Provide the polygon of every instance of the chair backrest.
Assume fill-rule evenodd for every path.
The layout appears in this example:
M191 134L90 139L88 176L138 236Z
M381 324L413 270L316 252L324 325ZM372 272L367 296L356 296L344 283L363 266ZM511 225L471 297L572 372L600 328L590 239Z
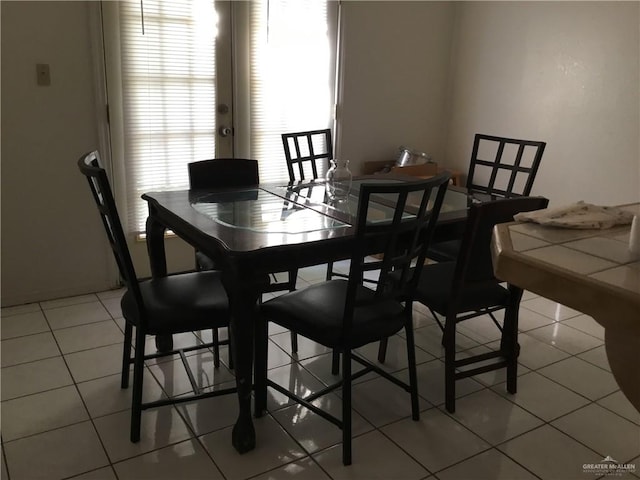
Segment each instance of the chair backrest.
M354 247L350 267L343 328L346 336L350 330L355 308L372 308L355 297L365 271L380 270L380 276L377 284L374 302L385 301L390 298L401 301L409 301L413 298L425 260L428 247L433 235L450 177L447 171L432 178L405 182L365 183L360 186ZM389 220L375 220L376 211L380 203L373 201L380 198L393 199L395 203L393 217ZM380 252L382 256L377 256L372 260L368 255L373 251ZM419 205L416 212L406 208L409 199L412 207Z
M466 187L470 192L482 193L496 197L529 196L531 191L540 162L546 146L545 142L522 140L479 134L475 136Z
M482 284L499 281L494 277L491 250L491 243L492 233L495 225L501 223L512 222L514 217L517 213L537 210L546 208L548 204L548 199L541 197L516 197L514 198L502 199L471 205L457 260L453 286L454 296L459 294L462 290L472 284Z
M307 179L306 175L310 175L312 179L317 179L324 174L330 160L333 159L333 150L331 130L329 129L307 131L282 134L282 139L289 176L289 181L303 180ZM311 165L311 172L305 170L305 165Z
M102 165L97 151L92 151L81 156L77 163L79 170L87 178L89 186L98 209L106 234L117 264L121 278L127 288L133 295L139 308L143 305L137 278L124 233L107 175Z
M233 188L237 187L254 186L259 184L258 163L256 160L244 159L239 159L219 158L192 162L188 164L189 180L191 189L221 188L226 187Z

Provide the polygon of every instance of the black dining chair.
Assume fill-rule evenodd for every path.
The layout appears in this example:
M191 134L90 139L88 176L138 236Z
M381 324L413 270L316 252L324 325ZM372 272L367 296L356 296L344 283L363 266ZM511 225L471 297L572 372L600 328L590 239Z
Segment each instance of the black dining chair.
M547 208L548 199L541 197L515 197L471 205L457 260L425 265L421 272L418 286L415 292L414 300L428 307L443 331L443 344L445 352L445 407L452 414L455 410L455 381L485 372L507 368L507 391L515 394L517 387L517 359L519 352L517 339L519 306L523 291L514 285L505 286L494 276L491 251L491 239L494 226L499 223L511 222L517 213ZM500 347L494 351L458 358L456 354L456 327L459 322L484 315L501 330ZM495 318L494 313L504 309L504 318L502 324Z
M546 146L546 142L515 139L482 134L476 134L474 140L468 173L466 181L466 188L471 196L480 201L485 201L500 198L509 198L521 196L529 196ZM431 246L427 257L436 261L448 261L456 258L460 247L460 240L450 240L442 242L434 242Z
M145 353L146 337L152 335L163 336L228 326L230 317L227 296L217 271L192 272L139 281L132 262L107 175L100 162L98 152L94 151L82 156L78 161L78 169L86 177L96 204L126 290L121 301L122 314L125 320L124 343L122 362L121 388L129 388L130 364L133 364L133 384L130 441L139 442L142 411L146 409L216 396L236 392L236 388L228 388L205 392L198 386L184 353L199 349L218 347L215 343L199 343L192 346L149 354ZM147 402L142 402L144 361L169 355L179 355L185 368L193 390L193 394ZM133 328L135 327L135 345L132 351Z
M281 134L290 182L317 179L323 176L328 167L329 163L333 158L332 134L330 129L321 129L306 131Z
M256 328L255 382L255 407L257 416L262 415L266 407L267 387L271 387L319 415L342 429L343 451L343 464L351 465L351 386L353 380L373 371L410 393L413 420L419 420L419 413L412 317L412 303L428 243L432 236L450 176L446 173L431 179L397 183L363 184L360 190L349 276L348 280L336 279L312 285L265 302L260 308L260 322ZM268 378L267 371L268 334L267 321L275 322L340 353L342 357L342 375L340 381L302 398ZM390 336L404 329L406 335L409 375L408 384L391 375L354 352L358 348ZM375 196L392 194L397 197L393 217L387 221L368 218L369 209L375 204ZM342 415L338 418L313 405L313 400L341 387ZM362 276L368 269L380 269L379 281L374 290L362 284ZM419 209L414 215L404 211L409 193L420 196ZM367 261L370 252L383 252L383 256L374 262ZM352 360L365 367L352 374ZM412 262L417 260L417 266L412 269Z
M251 159L229 158L216 158L188 163L189 184L191 190L219 188L256 188L259 183L258 161ZM270 284L264 289L262 293L296 290L297 268L288 272L286 280L278 281L276 275L272 275ZM202 252L196 250L196 269L200 271L216 269L215 261ZM297 352L298 348L297 335L291 333L292 352ZM219 349L214 349L214 366L220 366ZM218 342L219 336L218 329L213 329L213 341ZM233 369L233 360L229 349L229 366Z

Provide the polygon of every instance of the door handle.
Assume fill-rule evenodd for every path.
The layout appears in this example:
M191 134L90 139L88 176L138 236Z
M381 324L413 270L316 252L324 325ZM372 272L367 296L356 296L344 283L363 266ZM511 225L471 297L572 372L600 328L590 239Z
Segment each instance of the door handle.
M222 137L226 137L230 135L233 135L233 129L229 127L224 126L220 126L218 130L218 134Z

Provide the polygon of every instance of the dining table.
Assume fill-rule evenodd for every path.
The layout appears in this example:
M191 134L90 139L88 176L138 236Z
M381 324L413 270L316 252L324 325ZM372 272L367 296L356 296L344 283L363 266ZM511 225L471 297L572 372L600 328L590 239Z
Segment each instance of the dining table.
M610 369L621 390L636 410L640 411L640 254L632 245L630 225L621 225L603 229L571 229L533 223L511 222L495 226L492 241L492 255L496 277L564 305L589 315L604 328L605 348ZM615 207L640 218L640 202Z
M337 199L328 198L323 180L258 185L254 188L163 191L143 193L142 198L148 202L148 217L146 225L146 237L152 275L158 277L168 275L164 244L165 232L169 230L214 260L228 296L231 317L229 326L239 405L238 417L232 431L232 444L240 454L252 450L256 442L251 410L254 336L254 320L258 312L259 298L269 284L270 274L350 258L360 184L374 182L402 182L416 179L399 175L374 175L354 179L348 196ZM435 234L438 240L456 238L461 234L471 199L463 188L448 186ZM384 221L393 215L393 196L377 196L375 208L370 209L370 221ZM417 207L409 198L406 214L410 216L412 208Z

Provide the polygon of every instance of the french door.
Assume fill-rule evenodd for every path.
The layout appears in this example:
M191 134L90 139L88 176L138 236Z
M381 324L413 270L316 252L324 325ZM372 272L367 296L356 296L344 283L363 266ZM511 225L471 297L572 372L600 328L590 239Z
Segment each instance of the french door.
M333 127L338 2L315 0L257 0L250 2L203 0L126 0L101 2L108 105L112 177L121 216L129 236L132 257L141 276L148 272L146 248L142 238L147 206L139 197L146 191L188 188L187 166L189 162L210 158L235 157L258 159L262 181L277 181L286 179L286 168L280 138L282 132ZM193 268L193 251L177 239L167 239L166 246L171 271Z

